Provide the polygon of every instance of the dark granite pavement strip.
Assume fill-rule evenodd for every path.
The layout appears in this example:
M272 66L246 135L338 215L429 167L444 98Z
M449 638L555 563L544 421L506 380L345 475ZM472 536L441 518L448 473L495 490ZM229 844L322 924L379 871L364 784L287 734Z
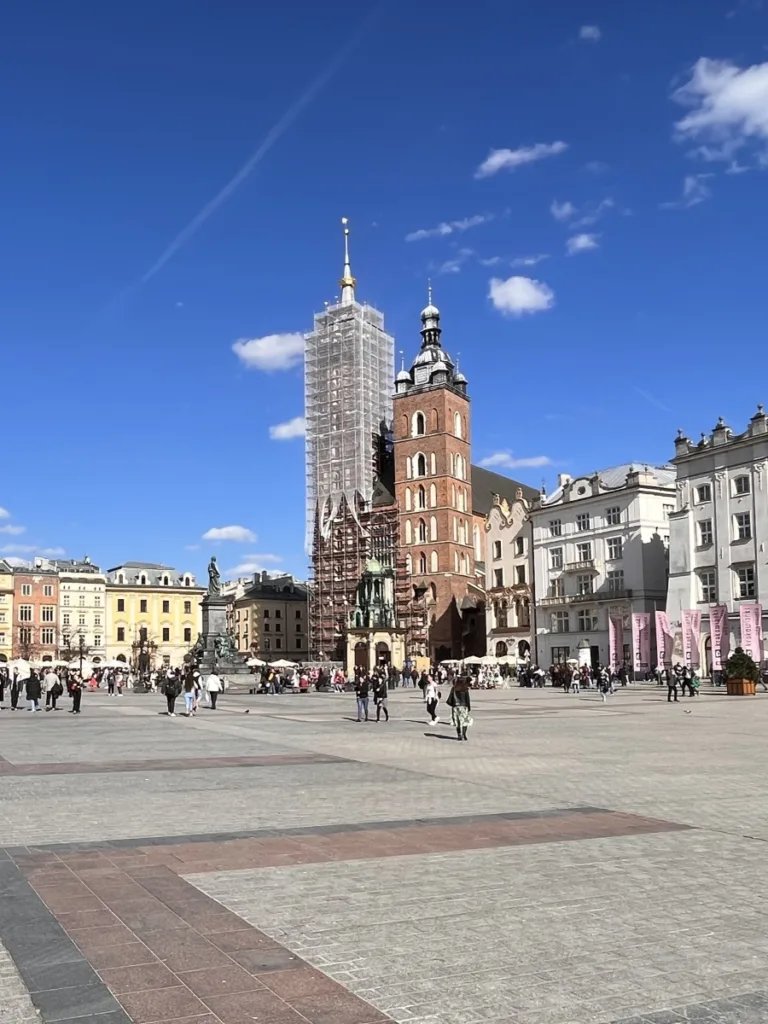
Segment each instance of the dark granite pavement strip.
M669 1009L655 1010L610 1022L610 1024L693 1024L697 1022L704 1024L764 1024L768 1018L768 989L692 1004L681 1005Z
M128 1020L117 1001L27 880L18 866L8 859L1 859L0 864L0 936L31 996L32 1001L44 1022L65 1021L77 1017L84 1020L90 1015L97 1015L102 1024L128 1024Z
M26 776L35 776L85 774L109 774L139 772L181 771L214 768L239 768L346 763L349 759L340 756L307 753L252 756L239 756L200 758L175 758L100 762L76 762L13 764L0 758L0 772L7 775Z
M37 844L32 846L6 847L6 853L16 859L37 854L57 854L118 851L149 847L160 847L198 843L223 843L246 839L254 840L322 836L334 836L346 833L385 831L425 826L483 825L496 823L568 817L574 815L621 814L604 808L588 806L560 807L541 810L419 818L332 824L283 828L270 828L223 833L204 833L141 837L100 841ZM621 815L625 818L683 829L689 826L631 815Z

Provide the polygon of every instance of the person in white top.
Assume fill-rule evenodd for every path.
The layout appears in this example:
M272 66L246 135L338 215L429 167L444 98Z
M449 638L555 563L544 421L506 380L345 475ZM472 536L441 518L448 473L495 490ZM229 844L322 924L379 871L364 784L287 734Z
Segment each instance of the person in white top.
M212 673L207 677L206 684L206 688L211 704L211 709L216 711L216 706L218 694L223 688L222 681L216 673Z
M59 694L60 681L58 675L50 668L44 676L44 689L46 697L46 711L53 710L57 710L56 704Z
M427 710L430 716L430 720L429 724L433 726L439 722L439 718L436 713L437 707L439 700L439 694L437 686L430 675L424 691L424 697Z

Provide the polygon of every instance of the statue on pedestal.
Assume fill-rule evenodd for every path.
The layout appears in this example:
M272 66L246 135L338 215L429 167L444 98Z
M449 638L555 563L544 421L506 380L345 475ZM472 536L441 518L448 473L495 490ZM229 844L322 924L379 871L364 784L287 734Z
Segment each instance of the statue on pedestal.
M208 588L208 596L221 596L221 578L215 556L212 556L208 568L209 581Z

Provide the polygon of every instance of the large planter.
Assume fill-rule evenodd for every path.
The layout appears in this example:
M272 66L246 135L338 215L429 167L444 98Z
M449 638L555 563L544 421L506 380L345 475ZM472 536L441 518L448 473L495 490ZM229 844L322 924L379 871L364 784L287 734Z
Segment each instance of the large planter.
M726 683L727 694L732 695L739 696L756 695L756 682L745 679L728 679Z

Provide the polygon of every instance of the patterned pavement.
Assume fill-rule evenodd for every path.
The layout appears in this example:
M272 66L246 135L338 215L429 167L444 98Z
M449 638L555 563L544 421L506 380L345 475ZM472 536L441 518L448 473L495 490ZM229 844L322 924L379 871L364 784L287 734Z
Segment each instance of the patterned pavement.
M621 692L605 707L590 694L575 699L547 691L478 694L469 745L454 742L449 728L426 729L420 704L411 692L392 694L390 724L357 725L348 696L227 697L218 712L172 721L159 714L162 698L89 696L82 715L0 716L0 1024L37 1020L75 1024L342 1024L667 1024L697 1020L720 1024L762 1024L768 1017L768 941L763 924L768 888L759 871L762 844L768 837L762 781L768 698L741 701L712 694L669 709L653 689Z

